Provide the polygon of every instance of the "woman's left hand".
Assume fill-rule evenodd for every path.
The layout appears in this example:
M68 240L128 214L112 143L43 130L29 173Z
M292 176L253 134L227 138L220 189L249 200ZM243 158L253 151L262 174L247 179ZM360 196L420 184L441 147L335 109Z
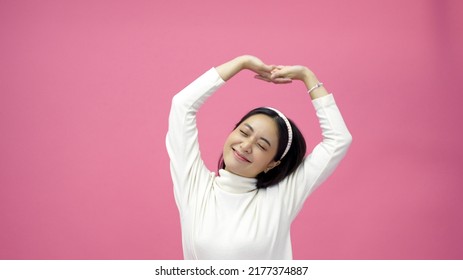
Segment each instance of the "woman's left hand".
M277 66L272 70L271 77L269 78L273 79L284 78L288 78L294 80L299 80L303 81L309 76L314 73L307 68L307 67L299 65L296 65L292 66Z
M271 72L269 79L269 81L276 81L280 79L285 79L298 80L303 82L308 90L310 89L314 89L314 85L316 90L311 92L310 95L312 99L315 99L329 94L324 87L320 87L320 82L312 71L308 68L304 66L298 65L293 66L276 66Z
M290 66L281 66L283 65L278 66L272 65L272 69L268 76L264 72L264 75L256 75L255 78L263 80L268 82L272 82L277 84L288 83L292 82L294 80L298 80L305 81L309 76L313 74L307 67L298 65Z

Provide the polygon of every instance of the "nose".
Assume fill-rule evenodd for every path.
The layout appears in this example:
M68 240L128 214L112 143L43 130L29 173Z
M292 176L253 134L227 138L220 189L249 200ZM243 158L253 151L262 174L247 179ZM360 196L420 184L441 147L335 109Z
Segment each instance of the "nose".
M244 152L249 153L252 151L252 141L250 139L246 139L241 142L240 147Z

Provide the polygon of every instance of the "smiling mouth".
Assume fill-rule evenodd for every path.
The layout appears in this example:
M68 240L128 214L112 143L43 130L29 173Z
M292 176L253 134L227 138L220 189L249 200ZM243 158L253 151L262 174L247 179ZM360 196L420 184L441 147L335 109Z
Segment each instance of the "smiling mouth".
M234 149L232 148L234 156L239 160L244 162L251 163L251 161L246 158L239 153Z

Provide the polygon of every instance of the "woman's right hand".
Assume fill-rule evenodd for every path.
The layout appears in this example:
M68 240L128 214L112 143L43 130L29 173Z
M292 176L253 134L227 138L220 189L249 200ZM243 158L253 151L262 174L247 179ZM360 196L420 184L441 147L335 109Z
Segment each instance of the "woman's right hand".
M242 63L242 68L245 69L252 71L259 75L270 75L272 70L274 69L271 65L266 65L263 61L256 57L251 55L244 55L237 58L240 59Z
M265 64L258 58L254 56L248 55L244 55L235 58L221 65L216 67L216 69L224 81L226 81L233 77L236 74L242 70L246 69L254 72L258 75L270 76L271 72L274 68L271 66Z

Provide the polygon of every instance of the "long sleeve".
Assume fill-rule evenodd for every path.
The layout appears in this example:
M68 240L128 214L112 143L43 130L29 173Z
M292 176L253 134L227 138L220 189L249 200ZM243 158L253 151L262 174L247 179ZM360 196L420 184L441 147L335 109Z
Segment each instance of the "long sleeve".
M352 141L352 137L346 126L332 94L312 100L317 115L322 133L323 139L303 161L296 171L280 183L281 187L280 190L283 206L288 211L288 215L291 221L294 219L302 207L304 202L308 196L330 176L344 157Z
M182 213L182 205L189 200L192 190L192 186L206 185L201 183L202 178L209 178L211 173L205 166L201 158L198 140L198 133L196 125L196 114L198 110L208 97L225 83L218 74L214 67L194 81L173 97L169 119L169 126L166 138L166 143L167 149L170 159L170 166L174 189L174 193L177 205Z

